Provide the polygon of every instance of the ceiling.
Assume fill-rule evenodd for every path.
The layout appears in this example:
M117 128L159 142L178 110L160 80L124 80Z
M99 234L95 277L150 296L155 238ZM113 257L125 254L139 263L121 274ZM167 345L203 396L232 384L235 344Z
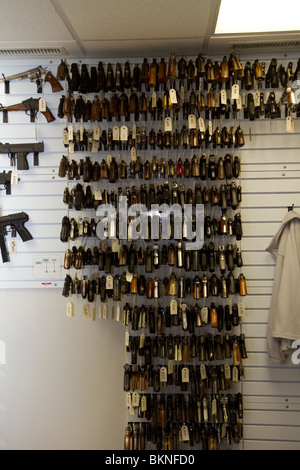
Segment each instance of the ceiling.
M221 35L214 34L220 4L220 0L42 0L0 0L1 21L0 38L0 59L12 56L16 58L31 55L42 57L57 56L69 58L118 57L167 56L172 52L185 55L229 53L233 51L258 49L269 50L284 46L284 50L300 50L300 30L292 33L276 33ZM291 14L288 10L282 14ZM276 3L270 13L276 8Z

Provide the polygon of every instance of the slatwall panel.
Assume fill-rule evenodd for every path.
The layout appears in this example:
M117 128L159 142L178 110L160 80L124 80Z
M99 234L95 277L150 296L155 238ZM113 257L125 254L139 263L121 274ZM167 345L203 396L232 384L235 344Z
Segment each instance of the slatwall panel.
M244 263L243 272L247 279L248 293L246 300L247 314L243 321L243 330L247 339L248 358L245 362L245 379L243 383L244 407L244 449L300 449L300 368L290 364L282 366L275 365L269 362L266 345L266 331L274 277L275 259L265 250L285 215L289 205L294 204L296 210L300 210L300 161L299 157L300 143L300 123L296 120L294 133L288 135L284 118L276 120L241 121L247 144L239 153L242 162L241 183L243 191L242 212L244 235L241 244ZM33 167L31 154L29 158L30 172L20 172L21 181L18 186L12 186L12 195L6 196L2 190L1 203L3 215L22 210L29 213L30 220L27 226L35 239L24 244L18 239L16 255L11 255L11 262L6 267L0 263L0 288L29 287L43 287L43 279L33 279L32 257L42 254L59 254L63 260L64 247L59 239L62 218L66 211L62 198L65 182L57 177L59 161L65 150L62 144L62 130L65 125L60 119L49 125L41 115L35 124L29 122L29 117L21 112L9 114L9 124L0 124L0 142L45 141L45 151L40 157L40 167ZM27 80L22 82L11 82L11 95L4 95L0 84L0 101L4 104L13 104L36 95L35 85ZM58 61L0 61L1 72L7 76L38 65L47 66L55 75ZM52 94L48 84L44 87L44 98L55 116L60 94ZM289 60L296 64L298 56L277 54L278 61L286 65ZM7 156L0 155L1 170L10 170ZM63 269L61 279L55 280L51 286L62 286L64 276ZM272 56L259 56L268 64ZM89 64L98 63L98 60L89 60ZM120 414L125 404L120 403ZM254 61L258 56L252 56L249 60Z
M300 211L300 161L299 157L300 137L300 122L295 120L295 133L287 133L284 114L281 119L272 121L268 120L241 123L247 138L246 146L240 152L242 165L241 182L243 190L242 212L244 236L242 240L242 248L244 264L243 270L248 282L247 314L243 321L243 331L247 338L248 358L245 362L245 380L243 384L244 410L244 450L292 450L300 448L300 407L299 392L300 368L292 363L277 366L268 359L266 338L268 317L275 269L275 258L265 250L278 229L290 205L294 204L295 210ZM281 63L286 64L290 59L295 65L298 58L283 58ZM269 56L259 58L268 64ZM280 93L276 92L276 98L280 97Z
M66 183L57 177L57 170L64 148L62 142L62 121L57 119L53 123L48 123L42 114L38 113L35 124L30 122L30 117L23 112L8 112L8 123L4 123L0 112L0 142L19 143L44 142L44 151L39 156L39 166L33 166L33 154L28 155L29 170L18 171L20 180L17 185L12 185L11 195L6 195L5 191L1 191L0 200L2 215L6 215L23 211L29 214L29 221L25 225L32 234L33 239L25 243L17 235L17 254L10 253L10 262L4 264L0 261L0 288L7 288L52 288L62 285L64 274L60 267L60 276L51 278L45 277L36 278L33 268L35 257L40 256L46 258L59 256L62 264L63 247L59 239L61 220L65 212L65 207L62 201L62 194ZM37 94L36 83L25 80L14 80L10 82L10 94L4 94L4 84L0 83L0 102L5 106L15 104L32 97L37 98L44 97L52 114L56 117L59 98L63 92L52 93L49 82L44 85L42 94ZM16 60L0 62L1 71L6 77L41 65L49 70L56 76L57 67L60 61L38 60ZM6 154L0 154L0 170L11 171L10 160ZM6 245L9 250L12 239L9 233L6 238Z

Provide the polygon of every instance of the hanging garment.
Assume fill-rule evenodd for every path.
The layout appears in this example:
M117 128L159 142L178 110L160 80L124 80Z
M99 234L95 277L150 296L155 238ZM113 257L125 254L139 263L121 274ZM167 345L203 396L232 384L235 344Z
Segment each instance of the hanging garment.
M274 281L271 303L269 314L267 334L267 344L269 357L274 362L282 364L288 361L293 350L292 347L293 340L300 340L300 215L291 209L286 215L282 222L280 227L266 250L276 257L276 263Z

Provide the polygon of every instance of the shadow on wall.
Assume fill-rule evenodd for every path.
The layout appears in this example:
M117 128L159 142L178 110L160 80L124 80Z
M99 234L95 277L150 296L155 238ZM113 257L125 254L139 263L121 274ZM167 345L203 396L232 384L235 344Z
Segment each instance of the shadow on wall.
M6 345L4 341L0 341L0 366L6 364ZM5 412L5 408L4 404L0 403L0 426L1 428L2 417ZM5 448L5 444L3 439L0 434L0 450L4 450ZM3 370L0 369L0 391L1 389L1 383L3 380L5 375Z

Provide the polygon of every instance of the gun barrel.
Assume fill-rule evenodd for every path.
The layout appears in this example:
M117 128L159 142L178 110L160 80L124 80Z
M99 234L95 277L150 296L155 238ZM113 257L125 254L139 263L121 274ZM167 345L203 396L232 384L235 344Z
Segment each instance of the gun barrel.
M38 152L43 152L44 150L44 142L28 143L21 143L17 144L7 143L4 144L0 142L0 154L6 153L9 154L23 153Z
M16 74L12 75L8 77L3 76L3 78L0 78L0 83L5 82L9 82L9 81L17 79L22 80L28 78L33 75L36 74L40 74L45 72L45 70L42 66L38 66L38 67Z

